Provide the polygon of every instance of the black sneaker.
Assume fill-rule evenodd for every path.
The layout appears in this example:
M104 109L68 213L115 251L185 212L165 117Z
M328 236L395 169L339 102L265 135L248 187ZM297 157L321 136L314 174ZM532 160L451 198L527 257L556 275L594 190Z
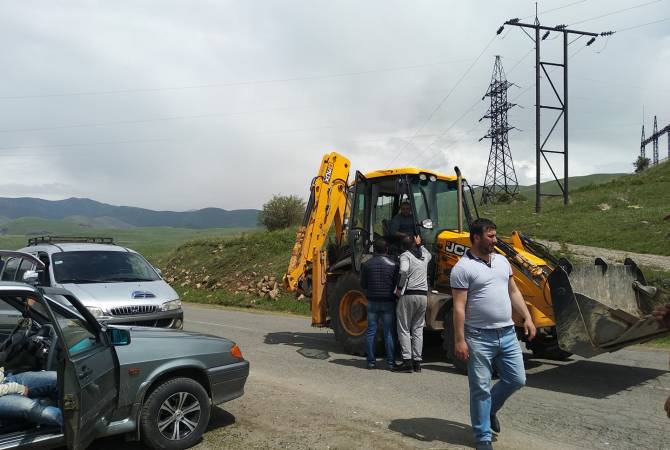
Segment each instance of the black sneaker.
M374 362L371 362L367 363L367 368L368 370L372 370L376 369L376 363Z
M421 361L413 361L412 363L413 371L416 372L421 372Z
M501 430L499 421L495 413L490 416L490 427L492 431L496 433L500 433Z
M493 448L491 442L492 441L482 441L476 443L476 450L492 450Z
M394 372L405 373L412 373L413 369L412 368L411 360L403 360L403 362L395 365L390 369Z

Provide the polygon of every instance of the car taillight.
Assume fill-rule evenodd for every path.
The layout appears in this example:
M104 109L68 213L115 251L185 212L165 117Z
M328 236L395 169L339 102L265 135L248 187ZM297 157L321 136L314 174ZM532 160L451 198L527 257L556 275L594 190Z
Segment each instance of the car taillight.
M233 356L237 358L242 359L243 357L241 350L237 344L233 345L230 351L232 355Z

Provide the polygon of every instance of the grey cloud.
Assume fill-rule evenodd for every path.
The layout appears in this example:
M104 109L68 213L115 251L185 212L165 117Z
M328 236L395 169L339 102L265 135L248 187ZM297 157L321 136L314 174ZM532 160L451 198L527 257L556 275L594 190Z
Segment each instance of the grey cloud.
M323 153L336 150L350 157L355 169L384 168L388 163L424 165L450 174L457 164L473 183L482 181L489 150L487 141L477 142L488 126L477 122L488 106L483 101L464 114L486 92L495 54L501 54L510 79L522 87L511 91L513 97L533 84L533 54L523 59L532 45L519 29L509 29L492 44L431 120L426 120L490 40L499 24L510 17L533 14L534 2L349 1L289 0L285 1L112 2L52 4L39 2L5 3L0 12L0 61L4 69L0 97L55 93L132 90L126 93L0 100L2 130L246 111L253 113L29 132L0 133L1 147L32 147L0 150L8 196L27 188L22 181L36 162L49 168L46 192L32 194L51 197L86 196L100 201L159 209L185 210L209 206L236 208L259 207L275 192L307 196L307 187ZM638 149L643 104L649 131L653 114L670 121L669 92L662 74L670 73L670 37L666 23L603 38L570 60L571 128L571 173L582 174L608 167L608 171L629 171ZM532 183L534 171L533 92L532 88L517 100L523 106L510 114L511 123L524 131L509 135L520 183ZM670 9L665 1L583 24L582 28L602 31L650 21L650 17L666 17ZM586 2L539 17L546 24L570 23L630 5L619 0L606 3ZM544 45L546 58L559 57L557 39ZM414 65L419 67L364 73L370 70ZM275 81L224 86L227 82ZM540 3L540 10L561 6ZM357 75L322 77L359 71ZM137 88L155 88L155 91L131 91Z

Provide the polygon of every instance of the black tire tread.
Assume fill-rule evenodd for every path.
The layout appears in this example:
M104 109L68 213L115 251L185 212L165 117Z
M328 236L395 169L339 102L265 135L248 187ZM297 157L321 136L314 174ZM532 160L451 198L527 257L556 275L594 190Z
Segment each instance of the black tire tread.
M176 377L164 381L149 393L142 406L140 421L141 437L144 444L153 449L179 450L191 447L197 443L201 438L208 424L210 415L211 406L209 397L204 387L197 381L191 378L183 377ZM156 416L157 410L166 398L178 390L182 390L194 394L201 403L201 416L198 426L195 431L180 442L169 441L163 438L158 429L153 429L153 423ZM191 387L192 391L187 390ZM185 385L187 388L181 387Z
M340 301L346 292L353 289L357 289L362 291L358 275L354 272L348 272L329 284L327 290L327 295L330 321L336 340L341 343L345 351L353 355L366 356L366 345L365 334L358 336L352 336L347 333L340 323L339 314L339 307Z

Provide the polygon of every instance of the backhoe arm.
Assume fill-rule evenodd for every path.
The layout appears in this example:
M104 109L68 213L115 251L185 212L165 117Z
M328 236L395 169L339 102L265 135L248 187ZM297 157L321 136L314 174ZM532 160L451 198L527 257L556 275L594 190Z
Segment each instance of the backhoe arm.
M298 229L287 272L284 278L284 285L286 289L293 292L297 291L312 297L312 304L313 316L315 311L315 306L320 306L321 298L325 281L326 261L325 254L322 249L331 226L335 224L335 235L338 245L342 240L344 217L347 199L347 183L350 166L350 161L345 157L335 152L324 155L318 174L312 181L310 189L310 196L302 223ZM316 321L325 321L325 318Z

